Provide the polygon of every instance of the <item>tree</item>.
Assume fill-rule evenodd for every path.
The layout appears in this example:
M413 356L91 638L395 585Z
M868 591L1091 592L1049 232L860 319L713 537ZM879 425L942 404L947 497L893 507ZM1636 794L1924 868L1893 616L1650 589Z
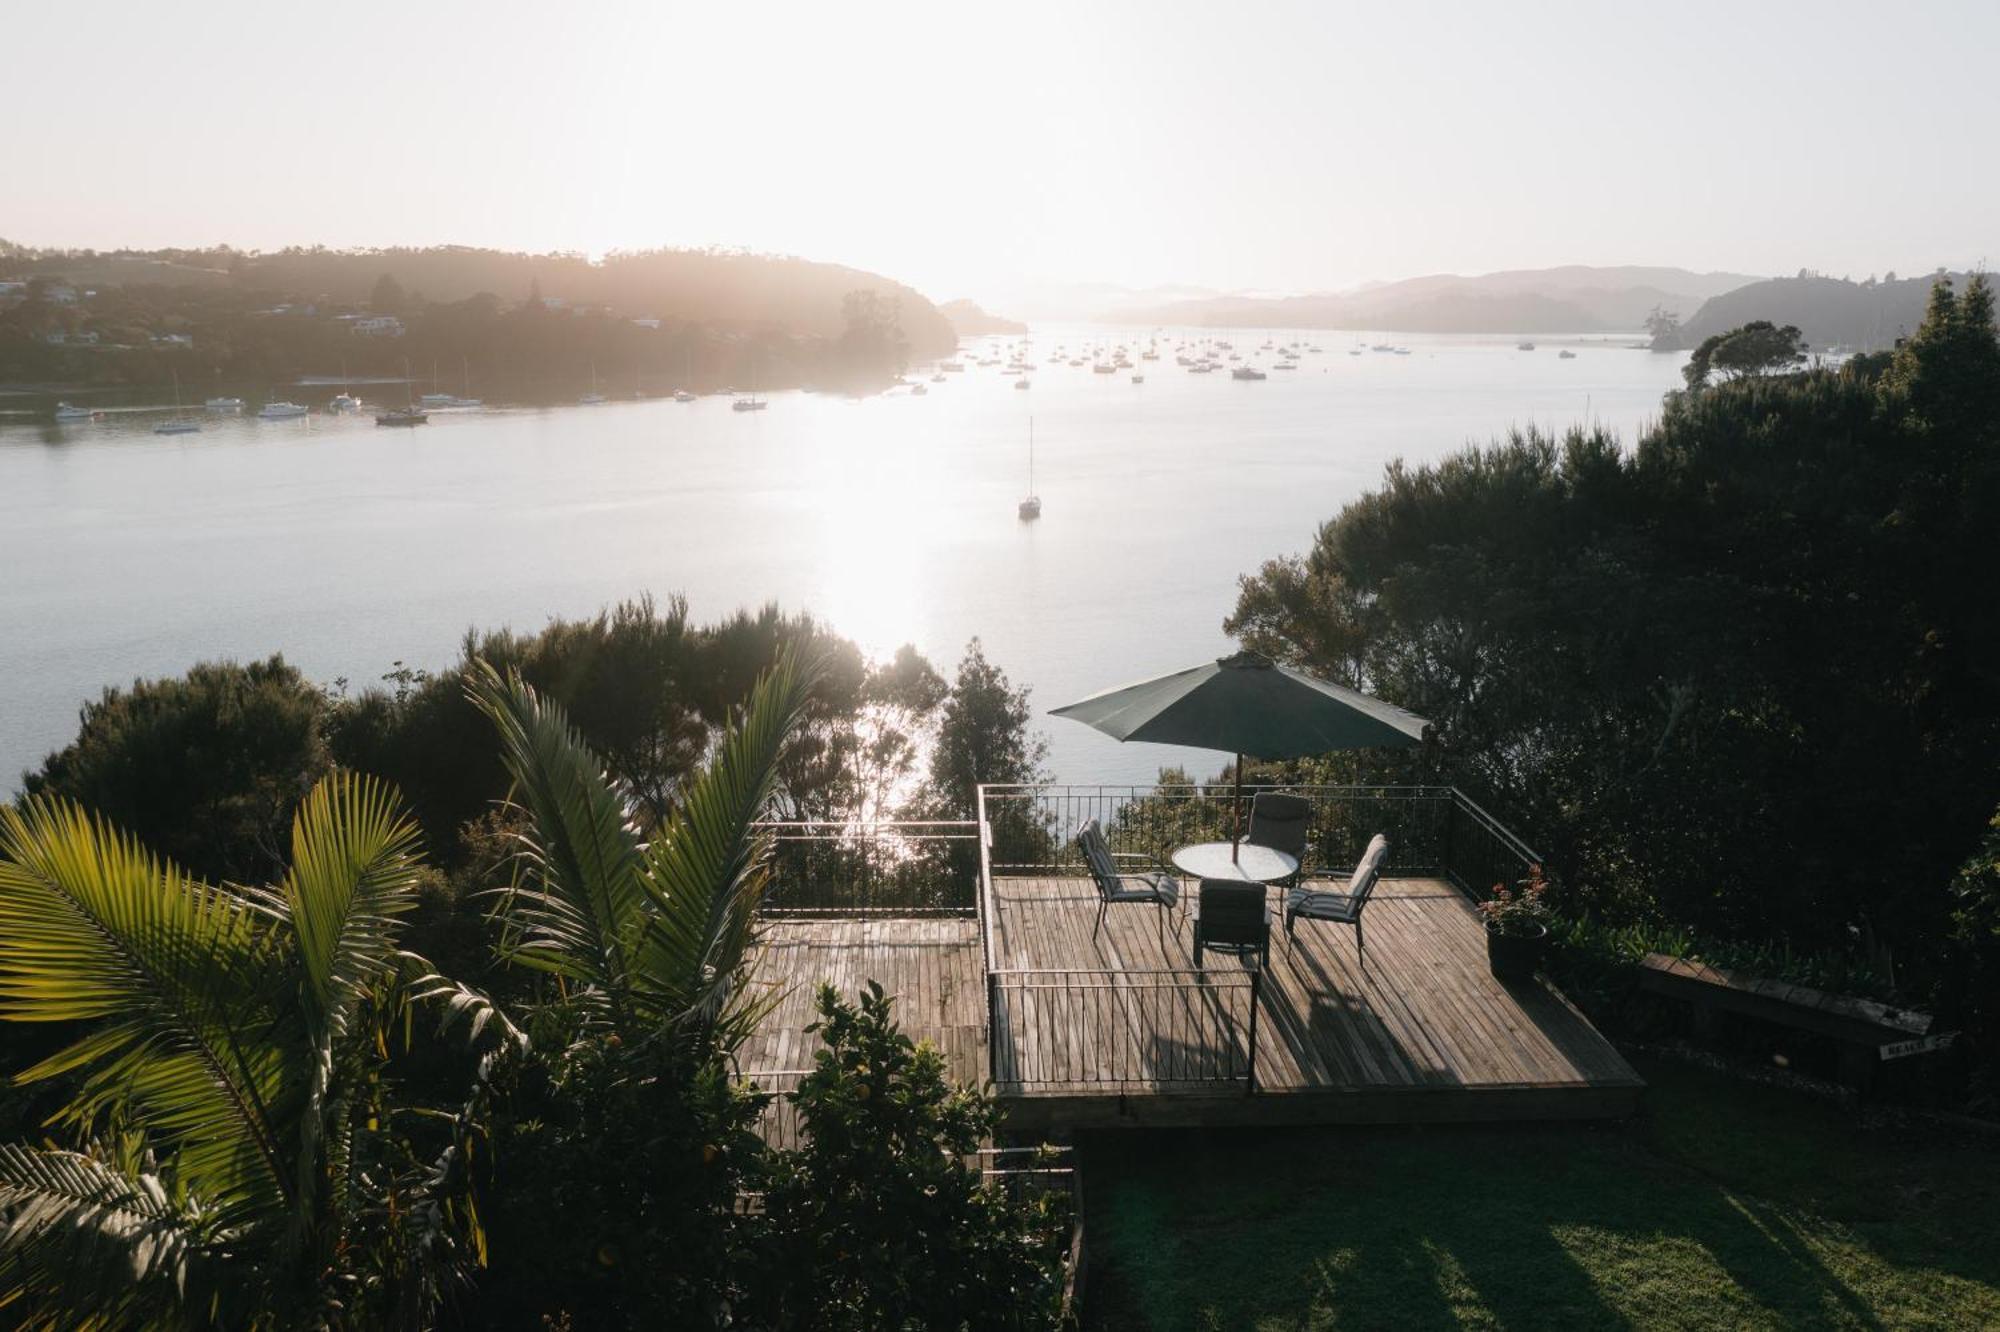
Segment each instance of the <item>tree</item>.
M1680 345L1679 338L1680 318L1677 312L1667 310L1661 305L1656 304L1645 318L1644 326L1652 340L1652 349L1656 351L1672 350Z
M1018 1204L983 1180L974 1155L999 1125L998 1102L977 1088L949 1084L940 1051L900 1032L882 986L870 981L852 1006L824 985L816 998L822 1047L793 1095L807 1144L774 1159L765 1191L763 1278L750 1293L752 1315L767 1326L871 1332L875 1329L1015 1329L1053 1326L1060 1302L1060 1215L1052 1199Z
M370 779L335 773L317 785L296 814L290 870L270 889L219 888L195 879L71 801L35 796L0 817L0 1019L65 1025L74 1043L16 1076L26 1082L70 1077L74 1090L57 1120L69 1146L0 1146L0 1300L24 1326L323 1328L331 1325L422 1328L478 1262L479 1227L465 1195L467 1154L484 1103L476 1092L457 1109L419 1107L406 1100L384 1061L415 999L443 999L489 1037L519 1038L481 998L435 976L397 946L420 869L416 832L389 789Z
M108 818L202 878L256 883L282 867L284 835L300 799L329 769L329 757L321 732L327 708L325 697L279 656L260 663L202 663L184 677L135 682L129 689L110 689L83 709L78 737L23 780L28 793L66 797Z
M541 1317L575 1317L579 1326L710 1326L725 1319L739 1282L734 1212L745 1174L760 1149L750 1127L762 1103L733 1086L729 1060L772 1001L749 982L751 928L769 882L770 839L755 826L775 792L779 758L806 711L815 673L788 653L764 676L702 770L682 787L667 821L650 836L561 709L516 677L485 669L468 686L475 703L496 728L520 809L520 878L498 898L507 960L549 977L557 986L530 1022L534 1052L501 1074L511 1109L496 1124L488 1202L495 1273L482 1292L481 1322L538 1327Z
M1727 380L1774 373L1795 368L1804 362L1807 348L1797 327L1788 325L1781 328L1761 319L1721 334L1711 335L1698 346L1683 373L1690 388L1706 386L1712 372Z
M940 817L972 818L977 786L989 783L1032 783L1046 779L1041 765L1046 753L1046 742L1029 728L1032 717L1028 688L1014 689L1003 671L986 659L979 638L970 640L945 705L931 764L932 793L947 812Z
M404 310L408 301L403 285L391 274L384 271L377 279L372 288L369 300L369 308L376 313L397 313Z

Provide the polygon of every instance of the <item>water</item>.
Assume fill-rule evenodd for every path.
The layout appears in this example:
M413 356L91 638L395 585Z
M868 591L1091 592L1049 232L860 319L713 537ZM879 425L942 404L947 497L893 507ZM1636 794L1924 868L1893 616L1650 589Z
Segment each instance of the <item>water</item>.
M208 420L201 435L153 436L160 414L119 413L99 424L0 423L0 790L74 734L78 706L106 685L182 671L198 660L282 653L315 679L371 682L394 664L445 666L468 626L532 628L643 592L685 593L698 620L769 600L813 611L876 655L912 641L947 674L972 635L1043 710L1103 688L1199 662L1231 649L1221 628L1242 574L1309 545L1318 526L1378 480L1390 459L1428 460L1529 423L1558 428L1593 417L1631 441L1677 380L1680 361L1595 340L1544 340L1529 354L1508 338L1386 336L1413 353L1348 355L1355 333L1312 334L1324 351L1260 383L1188 374L1170 359L1137 363L1147 381L1040 363L1026 392L998 368L969 368L919 398L901 392L865 400L774 393L765 413L732 413L727 398L437 415L417 430L377 429L371 416ZM1214 770L1217 756L1113 742L1073 723L1045 718L1053 771L1066 782L1143 782L1166 761ZM1039 330L1035 360L1092 336L1135 344L1131 331ZM1044 518L1019 523L1031 415Z

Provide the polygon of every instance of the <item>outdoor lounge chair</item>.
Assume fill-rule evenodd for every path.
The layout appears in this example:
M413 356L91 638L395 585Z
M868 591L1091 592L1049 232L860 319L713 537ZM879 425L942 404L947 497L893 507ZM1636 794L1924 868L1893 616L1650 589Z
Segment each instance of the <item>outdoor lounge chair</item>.
M1179 901L1179 882L1172 875L1156 870L1133 871L1131 865L1151 865L1149 858L1132 853L1118 853L1111 850L1096 819L1090 819L1080 831L1076 840L1097 887L1100 903L1093 936L1101 929L1109 906L1114 903L1151 902L1158 906L1161 939L1164 945L1164 923L1169 912Z
M1200 968L1205 949L1242 956L1256 954L1262 964L1269 965L1270 911L1265 899L1265 885L1228 880L1204 879L1200 884L1195 911L1193 953L1196 968Z
M1265 791L1255 795L1245 842L1282 852L1298 861L1301 869L1281 882L1288 886L1295 885L1300 880L1309 847L1309 829L1312 803L1303 796Z
M1362 924L1362 912L1379 879L1389 848L1386 836L1377 833L1371 840L1362 859L1343 891L1325 891L1296 886L1287 891L1285 898L1285 928L1288 940L1293 936L1296 920L1302 918L1353 924L1356 930L1357 948L1365 960L1365 941Z

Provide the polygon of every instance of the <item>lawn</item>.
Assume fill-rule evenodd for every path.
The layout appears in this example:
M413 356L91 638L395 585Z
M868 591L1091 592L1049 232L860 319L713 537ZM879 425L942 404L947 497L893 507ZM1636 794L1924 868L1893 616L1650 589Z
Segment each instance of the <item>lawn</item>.
M1851 1112L1793 1091L1737 1081L1671 1060L1636 1058L1651 1087L1641 1117L1620 1125L1115 1134L1091 1141L1086 1159L1091 1267L1086 1326L1108 1332L1142 1329L1522 1328L2000 1327L2000 1141L1904 1123L1861 1125Z

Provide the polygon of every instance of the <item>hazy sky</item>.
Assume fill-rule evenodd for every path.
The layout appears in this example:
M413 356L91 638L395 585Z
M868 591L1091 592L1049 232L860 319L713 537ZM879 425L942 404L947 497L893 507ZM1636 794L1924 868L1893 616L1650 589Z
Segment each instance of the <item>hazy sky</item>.
M14 0L5 23L8 126L0 153L0 236L35 245L464 243L543 250L722 244L841 261L906 279L932 297L999 296L1029 281L1090 281L1300 290L1429 272L1635 261L1754 272L1920 270L2000 258L2000 176L1989 160L2000 119L2000 2L1794 3L1295 2L881 3L451 3Z

